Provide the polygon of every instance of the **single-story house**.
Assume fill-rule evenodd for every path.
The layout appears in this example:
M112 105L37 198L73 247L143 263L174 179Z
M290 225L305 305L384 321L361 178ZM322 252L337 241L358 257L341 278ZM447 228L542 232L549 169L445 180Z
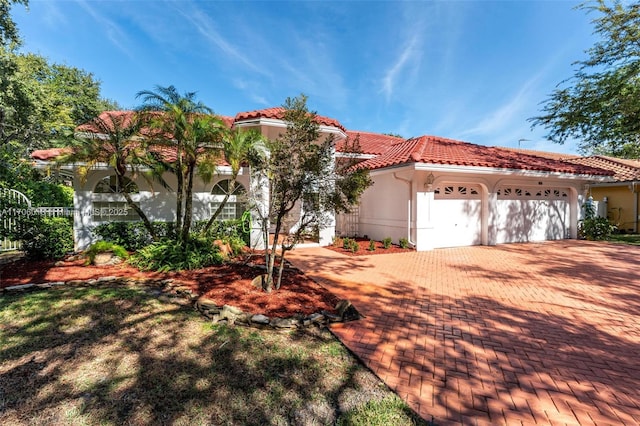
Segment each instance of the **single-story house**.
M330 245L335 235L357 235L379 240L389 237L396 242L405 237L418 251L445 247L576 238L581 206L589 188L594 184L608 181L613 172L586 165L570 163L502 148L484 146L433 136L425 136L409 139L373 133L346 130L336 119L318 116L321 134L334 136L337 160L344 155L344 139L358 137L361 149L359 166L370 170L373 185L364 192L359 208L349 214L338 215L334 224L320 230L319 245ZM98 165L82 181L76 172L73 181L75 214L74 229L77 248L83 249L93 241L92 228L105 221L137 220L135 213L125 208L124 198L115 186L115 179L106 165ZM128 184L135 200L148 214L151 220L170 221L174 219L175 196L161 187L152 188L143 179L132 179ZM221 164L213 182L197 181L194 187L194 220L208 219L228 190L230 168ZM223 117L228 126L257 129L267 138L275 138L286 129L282 108L270 108L261 110L239 113L234 117ZM239 177L239 182L221 218L237 218L244 211L243 192L269 189L256 188L249 169L245 167ZM31 158L43 167L49 165L60 152L55 150L34 151ZM260 231L254 223L252 244L260 246ZM71 172L77 166L67 165ZM167 176L170 186L172 178Z

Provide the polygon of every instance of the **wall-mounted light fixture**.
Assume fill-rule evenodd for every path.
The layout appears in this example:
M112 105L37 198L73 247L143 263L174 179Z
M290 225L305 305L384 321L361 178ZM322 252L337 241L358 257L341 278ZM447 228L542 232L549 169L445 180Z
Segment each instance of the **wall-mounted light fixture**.
M426 178L424 186L427 190L428 192L432 192L433 190L433 184L435 180L433 173L429 173L429 174Z

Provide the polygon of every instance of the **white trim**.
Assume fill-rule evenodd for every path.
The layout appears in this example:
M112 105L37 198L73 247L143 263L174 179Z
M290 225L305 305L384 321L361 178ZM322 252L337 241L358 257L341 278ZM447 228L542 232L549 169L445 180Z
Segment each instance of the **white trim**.
M586 174L576 174L560 172L527 170L472 166L440 165L436 164L418 163L413 163L415 170L424 171L452 172L457 173L484 174L506 174L515 176L530 177L550 177L562 179L579 180L587 180L604 182L611 178L608 176L604 177Z
M256 125L273 127L282 128L286 128L287 124L284 120L278 119L259 117L260 118L250 119L235 122L233 126L241 127L256 126ZM342 130L334 126L330 126L319 124L319 128L320 132L329 133L337 135L343 138L347 138L347 134Z

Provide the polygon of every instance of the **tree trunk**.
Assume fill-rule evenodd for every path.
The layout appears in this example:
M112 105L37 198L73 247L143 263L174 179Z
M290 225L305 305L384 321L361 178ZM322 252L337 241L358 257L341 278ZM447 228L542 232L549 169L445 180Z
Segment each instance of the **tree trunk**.
M281 249L280 263L278 273L278 278L275 286L276 290L279 290L281 285L282 278L284 267L284 262L285 254L286 250L284 248L284 244Z
M177 148L176 169L177 186L176 199L176 210L175 235L180 243L180 239L182 224L182 211L184 184L184 178L182 162L181 145L182 144L178 144Z
M189 238L189 232L191 227L192 217L193 195L192 197L193 189L193 181L196 164L193 162L187 165L187 182L185 196L185 208L183 226L180 239L184 243L188 242Z
M146 215L142 209L134 203L130 195L126 190L122 190L125 176L117 169L116 170L117 187L121 189L121 194L123 195L128 206L136 212L143 222L144 225L150 234L153 240L156 241L157 239L155 232L151 223Z
M277 219L275 232L274 239L270 253L268 253L267 274L267 279L266 286L265 290L269 293L271 292L273 284L273 273L276 255L277 253L277 247L279 234L281 227L281 219Z

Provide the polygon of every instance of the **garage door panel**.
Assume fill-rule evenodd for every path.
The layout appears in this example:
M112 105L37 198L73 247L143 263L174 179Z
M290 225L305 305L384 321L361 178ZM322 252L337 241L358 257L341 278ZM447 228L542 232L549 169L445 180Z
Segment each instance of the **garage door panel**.
M477 245L481 244L481 191L477 185L467 185L457 184L455 185L444 185L436 189L434 196L434 207L432 211L432 220L434 227L434 247L451 247Z
M498 214L495 225L497 233L496 237L497 243L504 243L538 241L553 240L566 238L570 225L569 221L570 217L568 190L561 188L537 188L533 189L511 187L499 189L496 208Z

